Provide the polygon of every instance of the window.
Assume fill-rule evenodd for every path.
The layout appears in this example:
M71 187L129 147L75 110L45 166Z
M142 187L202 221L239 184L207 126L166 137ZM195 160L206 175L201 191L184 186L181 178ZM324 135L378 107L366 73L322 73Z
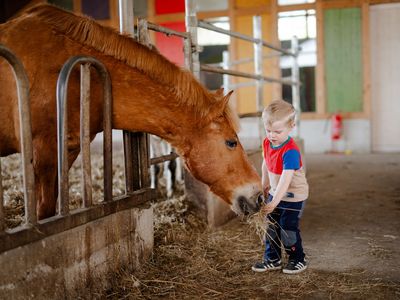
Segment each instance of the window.
M206 45L226 45L230 43L230 37L227 35L201 28L198 28L197 35L198 33L198 44L203 46ZM205 20L208 22L217 27L219 27L223 29L228 30L230 29L229 18L227 17L222 17L218 18Z
M297 11L283 12L278 14L278 35L283 49L291 48L291 40L294 35L299 39L300 52L298 57L298 61L300 74L300 80L302 84L300 88L300 94L301 110L304 112L316 112L315 85L315 79L316 53L316 23L315 10L301 10ZM291 75L292 56L281 56L280 63L282 77L287 77ZM290 86L283 86L282 91L282 97L289 102L292 102L292 91Z

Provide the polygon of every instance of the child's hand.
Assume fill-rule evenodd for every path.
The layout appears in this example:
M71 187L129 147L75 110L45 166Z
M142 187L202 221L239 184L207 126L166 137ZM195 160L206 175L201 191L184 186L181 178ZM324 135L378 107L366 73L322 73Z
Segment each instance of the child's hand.
M263 188L263 195L265 199L268 199L269 192L270 188L270 186L266 186L268 187Z
M276 208L277 204L278 203L276 203L272 201L273 202L270 202L262 207L261 210L264 212L262 213L268 214L272 213L272 211Z

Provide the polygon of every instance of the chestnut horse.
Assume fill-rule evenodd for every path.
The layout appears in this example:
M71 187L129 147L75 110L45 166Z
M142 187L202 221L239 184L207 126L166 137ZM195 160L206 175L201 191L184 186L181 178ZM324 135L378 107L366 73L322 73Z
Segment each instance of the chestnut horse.
M38 217L42 219L54 215L56 210L57 188L56 107L55 93L57 79L61 68L68 58L79 54L95 57L105 65L111 75L113 102L113 128L134 131L144 131L158 136L169 142L183 159L186 167L194 177L208 185L211 191L231 205L232 209L239 214L253 213L259 209L260 181L255 169L251 166L236 134L237 122L227 104L230 94L223 96L221 91L212 94L196 80L191 73L180 68L155 51L149 49L127 36L119 34L113 29L102 26L88 18L78 16L49 5L38 5L28 10L20 16L0 26L0 43L11 49L24 65L30 82L30 89L35 185ZM3 59L0 63L0 110L1 114L0 131L0 155L4 156L20 151L19 122L15 84L11 69ZM68 136L69 162L70 166L79 153L79 67L70 76L68 92L68 109L69 121ZM91 88L90 126L91 138L102 130L102 90L99 77L93 70Z

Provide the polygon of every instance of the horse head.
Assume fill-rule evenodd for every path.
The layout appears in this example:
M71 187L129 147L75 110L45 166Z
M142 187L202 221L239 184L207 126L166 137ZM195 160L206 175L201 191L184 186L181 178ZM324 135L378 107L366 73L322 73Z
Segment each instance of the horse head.
M250 163L236 133L237 127L234 119L233 114L228 105L229 98L232 92L223 97L221 89L212 96L215 97L215 103L205 119L197 121L186 136L183 155L186 167L195 178L207 184L212 192L229 204L234 212L240 215L245 214L245 215L254 213L258 211L262 200L261 193L260 179L254 168Z

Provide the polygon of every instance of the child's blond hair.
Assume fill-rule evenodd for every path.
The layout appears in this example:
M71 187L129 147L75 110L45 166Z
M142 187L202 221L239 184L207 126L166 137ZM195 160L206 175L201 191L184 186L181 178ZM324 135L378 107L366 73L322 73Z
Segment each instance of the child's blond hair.
M295 121L295 110L293 106L289 103L283 100L276 100L272 102L265 108L264 109L262 114L262 118L265 124L267 124L271 126L274 122L279 121L283 121L289 126L293 126Z

